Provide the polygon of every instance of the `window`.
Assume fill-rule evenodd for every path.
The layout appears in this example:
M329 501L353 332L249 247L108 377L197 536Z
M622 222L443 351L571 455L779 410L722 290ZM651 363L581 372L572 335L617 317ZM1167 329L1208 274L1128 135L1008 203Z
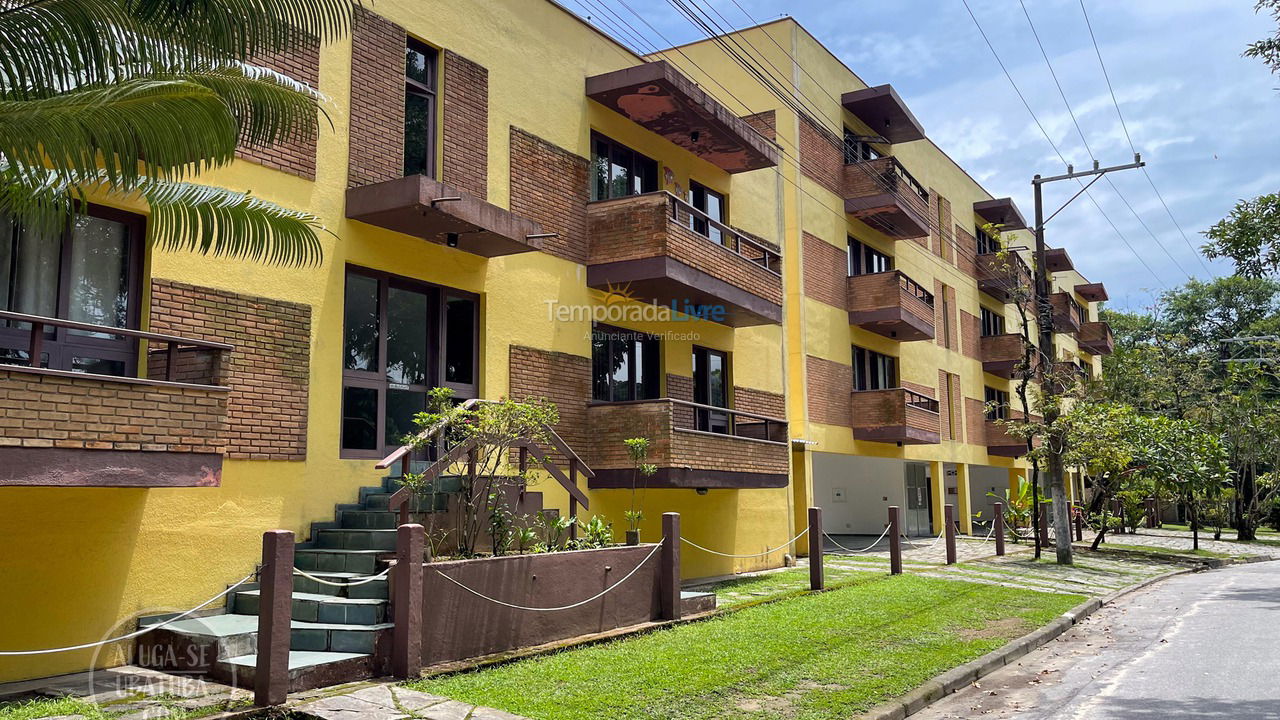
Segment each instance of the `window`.
M642 333L601 325L595 325L592 335L593 384L593 399L602 402L621 402L657 398L659 394L660 362L659 341L656 337Z
M1003 249L1000 242L987 233L980 227L975 227L975 235L978 254L987 254L1000 252Z
M658 187L658 169L655 161L601 135L592 133L592 171L591 200L602 200L656 191Z
M886 272L893 269L893 258L851 237L848 240L848 276L854 276Z
M63 231L35 231L0 215L0 310L58 318L110 327L137 328L139 324L142 265L144 246L143 220L139 216L91 205L87 214L74 217ZM120 376L137 374L138 341L109 333L46 327L41 356L33 364L54 369ZM0 321L0 363L29 365L30 325L20 321Z
M986 408L985 413L986 419L990 421L1009 419L1009 393L1004 391L989 387L985 387L984 392Z
M473 295L374 271L351 267L347 268L344 309L342 448L344 457L381 457L387 450L401 444L405 435L414 432L413 416L424 409L427 391L436 386L451 387L460 399L477 397L476 367L478 328L478 301Z
M981 332L982 337L990 337L1005 334L1005 319L1002 313L997 312L984 307L980 308Z
M855 345L853 349L854 369L854 389L860 391L889 389L898 387L897 377L896 358L878 353Z
M696 209L702 212L713 221L723 224L727 222L726 199L724 195L711 190L695 181L690 181L690 204ZM718 244L725 244L723 231L703 218L691 217L691 226L693 230L709 238Z
M844 128L844 164L850 164L856 162L870 161L883 156L866 142L860 139L860 136L848 128Z
M729 365L728 355L724 352L695 346L693 350L694 402L717 407L728 407ZM696 430L726 434L731 433L729 413L700 408L695 411Z
M409 39L405 52L405 119L404 142L404 176L422 174L433 178L436 174L435 163L435 152L437 88L437 51L417 41Z

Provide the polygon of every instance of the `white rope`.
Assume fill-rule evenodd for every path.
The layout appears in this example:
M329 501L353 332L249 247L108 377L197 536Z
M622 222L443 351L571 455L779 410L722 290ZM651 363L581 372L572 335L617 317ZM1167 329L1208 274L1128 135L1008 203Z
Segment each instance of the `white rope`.
M992 520L988 533L984 539L984 542L991 539L994 532L995 524Z
M645 565L662 546L662 540L658 543L642 561L625 576L599 593L587 599L568 605L553 607L535 607L523 606L505 602L485 595L438 570L434 571L439 575L469 593L489 602L505 607L526 611L551 612L567 610L585 605L598 599L620 586L633 576L641 567Z
M230 587L191 609L162 622L147 626L131 633L101 641L65 647L40 650L14 651L0 651L0 656L24 656L55 653L85 649L102 646L135 638L178 621L203 608L228 594L252 578L255 574L251 573Z
M890 528L887 525L884 530L878 538L865 548L858 550L851 549L844 546L839 543L829 534L824 532L823 534L835 545L841 549L851 553L860 553L868 551L877 545L887 534Z
M382 572L376 575L363 577L350 582L340 582L330 581L310 574L298 568L294 567L294 573L321 584L334 587L350 587L362 585L386 577L393 567L389 567Z
M723 557L743 559L760 557L765 556L786 548L803 536L810 530L807 526L806 528L793 538L782 545L760 553L750 554L729 554L709 549L681 536L681 540L690 545L705 552Z

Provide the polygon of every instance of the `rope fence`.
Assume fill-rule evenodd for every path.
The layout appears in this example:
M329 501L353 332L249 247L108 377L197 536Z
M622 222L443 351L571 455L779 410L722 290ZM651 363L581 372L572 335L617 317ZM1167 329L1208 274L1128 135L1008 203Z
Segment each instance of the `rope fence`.
M337 587L351 587L363 585L387 577L393 568L389 566L387 569L375 575L362 577L349 582L345 582L331 581L324 578L318 577L298 568L294 567L293 570L295 574L326 586Z
M682 541L693 547L708 553L719 556L728 558L743 559L762 557L787 548L793 543L809 532L809 528L807 527L793 538L780 546L759 553L749 554L733 554L725 553L710 549L700 545L681 536Z
M835 546L850 553L859 553L866 552L878 545L880 541L884 539L890 530L890 526L886 526L884 530L879 537L870 544L864 548L855 550L844 546L837 542L833 536L827 533L823 533Z

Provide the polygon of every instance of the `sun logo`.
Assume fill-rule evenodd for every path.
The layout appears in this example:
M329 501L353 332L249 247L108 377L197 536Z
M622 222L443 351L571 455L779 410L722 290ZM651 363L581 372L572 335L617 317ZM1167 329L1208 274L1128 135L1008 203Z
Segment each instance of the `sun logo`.
M636 298L630 293L630 284L619 286L615 286L610 282L604 290L596 290L602 303L607 306L622 303L636 301Z

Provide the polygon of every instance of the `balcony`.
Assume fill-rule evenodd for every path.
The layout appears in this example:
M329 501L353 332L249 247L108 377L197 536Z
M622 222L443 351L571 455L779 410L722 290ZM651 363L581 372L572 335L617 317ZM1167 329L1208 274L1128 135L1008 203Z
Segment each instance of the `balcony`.
M1110 355L1114 349L1114 339L1108 323L1101 321L1083 323L1077 337L1078 344L1080 348L1094 355Z
M1053 311L1054 332L1066 334L1074 334L1078 333L1086 319L1084 309L1066 292L1055 292L1050 295L1050 301Z
M980 353L984 372L1008 379L1013 377L1016 368L1023 361L1023 345L1021 336L1015 333L990 336L983 336L980 340Z
M596 476L589 481L589 488L631 488L633 483L645 488L781 488L788 484L789 449L786 420L668 398L651 400L590 404L587 410L587 425L592 429L588 462ZM648 437L651 442L648 461L658 467L655 475L637 478L623 440L639 436Z
M842 106L865 123L875 133L879 134L887 143L900 143L923 139L925 135L923 128L890 84L843 93L841 97Z
M843 180L845 212L888 236L900 239L920 238L929 235L929 196L927 191L910 175L895 157L885 156L874 160L857 162L844 165Z
M662 191L589 203L587 207L589 240L587 283L590 287L661 305L733 327L773 324L781 322L782 287L780 250L776 245L715 221L672 194Z
M1006 303L1014 302L1019 292L1030 292L1033 280L1030 268L1017 252L1010 251L1003 254L997 253L986 253L977 256L978 277L977 282L980 291Z
M22 331L28 335L22 351L10 351L0 369L0 446L5 446L5 462L0 469L0 486L167 487L217 486L220 482L223 449L222 430L226 414L228 388L219 384L230 345L128 329L4 311L0 315L9 336ZM127 350L129 374L116 376L31 366L29 358L49 358L53 352L75 351L72 338L116 338L124 348L132 345L146 357L145 371L133 371L138 356ZM54 338L67 340L49 345Z
M984 201L974 202L973 207L974 213L987 223L994 225L1002 232L1023 229L1027 227L1025 220L1011 198L1001 198Z
M777 166L780 156L779 149L747 123L707 94L694 83L665 61L655 61L586 78L586 95L595 101L730 173L741 172Z
M853 434L856 439L877 442L907 444L935 444L940 442L940 429L939 408L937 400L903 388L882 390L855 391L851 394Z
M900 271L892 271L848 277L847 304L850 324L902 342L932 339L935 335L934 314L934 295Z
M1085 283L1074 285L1074 291L1088 302L1101 302L1110 299L1103 283Z
M1005 428L994 421L987 418L984 422L988 455L1016 458L1026 454L1026 440L1010 435Z
M544 234L540 225L453 187L423 175L412 175L401 178L347 189L345 217L389 230L451 247L485 257L492 257L541 250Z
M1074 265L1067 252L1064 248L1047 248L1045 252L1045 267L1051 273L1064 272L1074 270Z

